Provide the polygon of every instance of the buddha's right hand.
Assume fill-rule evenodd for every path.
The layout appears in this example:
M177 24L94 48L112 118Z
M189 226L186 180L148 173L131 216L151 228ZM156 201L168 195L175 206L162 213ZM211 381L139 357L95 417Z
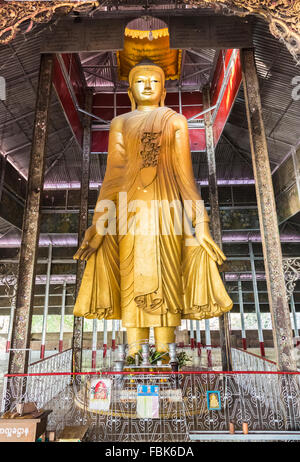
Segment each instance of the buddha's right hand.
M74 259L85 260L87 261L94 252L96 252L101 245L103 240L104 235L101 235L97 233L95 224L93 225L87 229L85 233L83 241L81 245L73 257Z

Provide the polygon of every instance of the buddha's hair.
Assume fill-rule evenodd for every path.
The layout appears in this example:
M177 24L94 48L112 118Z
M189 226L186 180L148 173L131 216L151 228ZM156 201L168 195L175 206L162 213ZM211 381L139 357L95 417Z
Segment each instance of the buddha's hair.
M163 80L163 86L165 83L165 75L164 71L161 66L148 59L143 59L132 68L129 73L128 79L130 88L134 74L140 69L138 69L139 67L150 68L154 67L161 73Z

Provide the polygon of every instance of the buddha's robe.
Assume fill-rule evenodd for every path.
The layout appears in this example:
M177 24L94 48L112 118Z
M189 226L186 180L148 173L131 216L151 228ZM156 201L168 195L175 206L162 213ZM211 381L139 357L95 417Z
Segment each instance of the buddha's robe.
M120 224L124 222L126 212L119 204L120 192L127 192L127 203L129 209L126 232L105 235L102 245L88 260L74 310L74 315L90 318L122 319L123 327L144 327L179 326L182 318L199 320L221 315L232 308L232 302L225 289L215 262L197 242L196 238L192 238L193 245L186 245L186 239L191 237L191 232L178 233L176 226L184 221L181 208L175 207L170 226L168 230L169 209L155 204L182 204L188 200L191 205L190 209L182 212L188 223L194 224L198 201L202 200L195 184L192 167L190 149L183 152L176 151L174 119L183 116L164 106L149 112L136 110L116 118L112 122L110 133L106 174L100 192L93 219L93 225L102 215L96 209L103 199L113 201L116 206L117 217L116 230L120 230ZM140 209L133 206L139 199L145 202L152 233L142 234L141 227L144 223L139 213ZM209 221L207 214L203 207L201 221Z

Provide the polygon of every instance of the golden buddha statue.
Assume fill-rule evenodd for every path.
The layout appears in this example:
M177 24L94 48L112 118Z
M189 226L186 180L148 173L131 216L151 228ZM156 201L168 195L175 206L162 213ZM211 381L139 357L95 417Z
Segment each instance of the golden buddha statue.
M129 72L129 93L133 111L113 118L110 129L106 174L99 194L91 227L87 229L83 242L73 258L88 261L74 309L74 315L89 318L121 319L126 331L131 355L139 350L141 341L149 338L149 328L153 327L157 351L166 351L168 343L175 343L175 328L181 324L181 319L199 320L222 315L232 308L232 302L225 289L217 268L226 258L221 250L212 239L209 229L209 219L195 183L192 166L187 122L186 117L163 105L166 94L164 71L154 63L142 62ZM182 232L182 221L185 226Z
M209 398L209 405L210 409L218 409L220 405L219 402L219 401L216 394L214 393L210 393Z

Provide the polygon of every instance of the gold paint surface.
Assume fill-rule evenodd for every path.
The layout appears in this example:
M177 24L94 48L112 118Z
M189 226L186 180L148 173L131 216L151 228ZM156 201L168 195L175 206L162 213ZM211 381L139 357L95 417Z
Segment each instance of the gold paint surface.
M181 324L181 319L205 319L221 315L230 310L233 304L226 291L217 268L226 258L211 237L206 209L197 210L197 202L201 203L201 197L195 183L192 166L187 122L185 117L162 105L165 92L163 74L155 65L140 66L131 74L129 93L133 105L136 109L113 119L110 130L107 169L96 206L92 225L86 232L83 241L74 258L88 261L74 310L74 315L90 318L122 319L122 325L127 328L131 344L146 338L149 327L154 327L157 348L163 350L167 344L174 342L174 329ZM100 235L110 217L98 208L104 200L111 200L116 206L116 233ZM175 208L173 218L169 206L170 202L183 205L189 200L192 208L183 210L185 215L195 228L195 236L185 227L182 233L177 233L176 226L182 212ZM154 233L143 232L144 221L137 208L131 208L132 201L141 201L149 219L148 224ZM124 208L120 207L120 193L127 195L128 212L127 231L121 234L119 225L124 218ZM169 205L153 211L152 207L156 202ZM165 224L169 222L169 229L165 232ZM195 212L199 212L197 224Z
M125 35L124 42L124 50L117 52L119 80L128 80L128 75L133 66L140 62L143 59L148 59L159 65L164 71L166 79L176 80L180 78L181 56L181 50L176 50L170 49L169 40L169 35L158 36L158 37L151 41L146 37L145 38L133 37Z

